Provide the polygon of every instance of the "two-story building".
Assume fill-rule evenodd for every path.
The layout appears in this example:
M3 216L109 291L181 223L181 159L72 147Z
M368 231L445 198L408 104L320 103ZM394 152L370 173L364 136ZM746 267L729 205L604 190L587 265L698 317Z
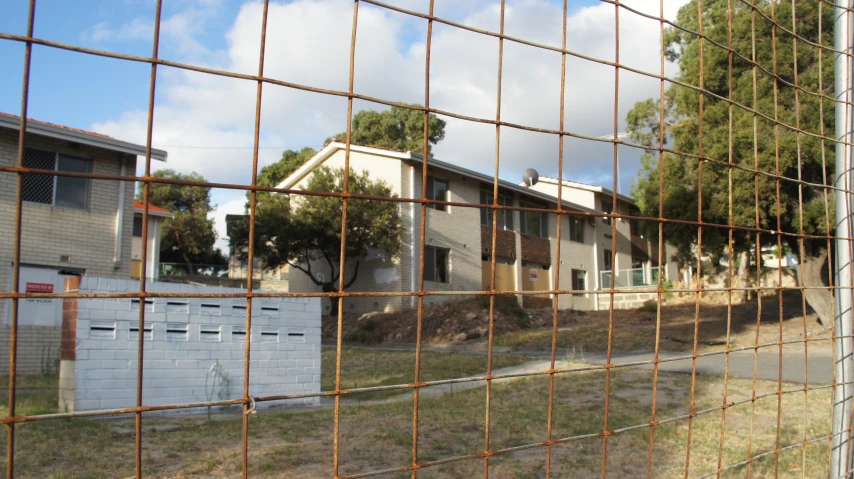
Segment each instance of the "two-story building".
M133 270L132 253L135 215L134 198L134 182L53 175L24 174L22 178L21 261L19 291L39 293L61 292L64 278L74 275L93 275L101 277L131 278ZM135 176L137 156L145 156L145 147L122 141L100 134L34 120L27 120L23 167L73 173L91 173L120 176ZM61 333L61 301L48 299L26 299L19 302L19 341L18 370L21 374L38 373L50 365L59 349ZM12 291L16 225L17 173L0 171L0 291ZM0 166L17 167L20 117L0 113ZM0 301L0 356L8 356L10 309L11 300ZM166 161L166 151L151 149L152 160ZM150 208L150 219L155 222L163 215ZM6 374L7 362L0 361L0 374ZM157 232L157 226L149 222L149 233ZM154 241L148 251L156 251L160 248ZM156 265L149 265L148 271L156 271Z
M626 238L618 241L617 265L611 265L611 219L592 216L601 213L608 190L596 191L593 198L580 198L580 194L563 194L562 207L568 214L561 215L561 236L557 238L557 215L553 213L497 209L497 223L493 223L493 177L432 158L428 160L427 199L455 203L451 205L431 204L426 209L424 291L482 291L490 289L493 227L495 225L496 291L545 291L553 289L555 277L559 274L559 289L585 292L558 295L558 307L591 310L600 308L595 290L608 286L601 281L611 270L632 267L632 247L629 223L618 220L618 234ZM400 203L403 226L402 248L398 258L387 258L380 254L370 254L362 261L358 277L350 291L383 292L417 291L419 283L421 204L414 202ZM368 171L372 179L386 181L395 197L421 199L423 160L420 154L353 145L350 150L350 167L357 172ZM498 180L498 205L527 208L557 209L556 186L532 187ZM345 144L332 141L277 187L297 190L305 188L313 171L322 166L341 169L344 165ZM346 298L346 311L395 310L416 305L416 297L373 296L368 298ZM308 292L321 290L304 273L291 271L289 288L293 292ZM551 304L549 294L523 296L526 306L545 306ZM453 296L432 295L425 297L425 302L449 300ZM325 275L331 274L318 263L311 268ZM620 196L618 205L625 203L626 214L631 200Z
M658 273L664 274L665 279L676 278L678 274L678 265L670 259L676 251L675 246L666 245L662 253L663 264L659 265L659 251L655 234L651 237L639 221L634 219L601 217L596 223L596 235L595 239L597 261L601 266L600 273L597 278L596 289L602 290L610 287L613 279L615 288L622 289L642 287L657 283ZM616 215L636 217L640 214L632 198L612 191L601 186L540 176L538 182L530 188L557 197L560 189L561 198L573 203L604 213L614 213L614 200L616 196ZM607 295L600 295L600 307L607 308L609 299ZM629 301L633 305L638 301Z

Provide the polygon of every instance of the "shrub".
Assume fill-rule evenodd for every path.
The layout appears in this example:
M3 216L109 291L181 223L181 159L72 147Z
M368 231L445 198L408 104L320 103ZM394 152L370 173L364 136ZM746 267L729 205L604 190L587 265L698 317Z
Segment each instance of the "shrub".
M642 306L638 308L638 312L649 313L656 313L658 304L656 300L649 300L644 302Z

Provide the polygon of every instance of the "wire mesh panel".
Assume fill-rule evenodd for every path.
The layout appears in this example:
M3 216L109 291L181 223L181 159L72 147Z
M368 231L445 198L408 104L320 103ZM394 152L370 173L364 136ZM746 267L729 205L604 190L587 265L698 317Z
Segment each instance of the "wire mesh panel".
M53 200L55 177L46 175L30 174L22 177L23 201L27 201L46 204L52 204ZM55 170L56 154L48 151L29 149L25 149L24 166L29 168L45 170Z
M152 26L151 55L118 53L36 36L36 1L29 1L26 33L0 32L3 44L24 46L20 111L1 116L0 195L0 260L12 264L11 273L0 267L0 316L8 315L8 405L4 413L7 477L58 476L69 470L91 475L335 477L851 477L852 402L850 168L851 6L844 2L693 0L676 4L601 0L598 4L494 1L481 13L495 20L493 27L458 11L436 14L434 2L330 2L333 13L350 25L344 83L304 80L296 57L312 57L307 70L324 71L326 56L298 42L268 41L268 22L284 5L259 3L253 37L228 40L252 44L253 56L228 69L208 62L161 59L164 1L143 22ZM34 48L144 65L149 74L141 145L28 119L35 74L31 67ZM159 120L176 129L172 110L155 108L163 68L181 71L195 89L227 84L251 132L243 183L155 173L153 161L167 157L154 141ZM278 164L263 166L262 128L277 121L261 115L265 97L280 101L284 92L338 103L344 131L316 150L287 150ZM395 88L361 89L356 75L395 76L356 47L380 17L405 17L420 38L410 50L424 74L405 86L417 93L418 103L402 103ZM158 258L211 229L192 214L194 197L210 199L211 189L246 193L245 214L226 218L232 258L227 267L181 258L163 262L191 273L158 276ZM442 160L445 128L466 137L462 150L481 132L488 144L468 166ZM515 33L513 22L542 8L561 19L557 36ZM35 332L59 335L59 359L41 355L41 374L26 373ZM49 228L58 226L71 243L95 245L84 260L109 264L100 272L62 253ZM451 52L469 55L451 76L494 85L475 94L453 81L434 81ZM574 35L592 22L583 15L595 8L608 10L606 36L584 42ZM629 34L641 25L656 26L657 37L643 45ZM201 421L166 425L170 413L192 414ZM111 256L96 239L99 225L110 231ZM594 116L607 118L607 135L588 130ZM68 453L56 456L32 451L44 442ZM524 135L535 148L519 153L512 141ZM170 210L156 203L169 193L178 198ZM655 95L647 99L634 88L645 81ZM493 50L488 62L476 52L481 42ZM549 120L526 114L553 108ZM104 418L125 420L107 432ZM522 183L507 178L527 166ZM104 151L114 152L109 167L100 163ZM42 315L52 330L35 330ZM555 81L546 88L532 72ZM170 246L152 251L158 237ZM285 277L289 290L272 289ZM232 148L177 144L178 148Z

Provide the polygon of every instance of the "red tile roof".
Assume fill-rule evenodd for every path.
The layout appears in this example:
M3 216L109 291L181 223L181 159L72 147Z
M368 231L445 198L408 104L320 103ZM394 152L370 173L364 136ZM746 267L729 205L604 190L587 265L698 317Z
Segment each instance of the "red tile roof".
M171 216L172 214L171 212L165 209L149 204L148 209L149 213L156 213L167 214ZM140 201L134 200L134 208L142 210L144 209L144 204Z
M104 134L99 133L76 128L69 127L48 122L32 119L34 118L28 118L28 122L31 122L54 127L76 132L81 133L88 135L96 136L109 139L114 139L114 138ZM20 120L20 116L3 112L0 112L0 116L3 116Z

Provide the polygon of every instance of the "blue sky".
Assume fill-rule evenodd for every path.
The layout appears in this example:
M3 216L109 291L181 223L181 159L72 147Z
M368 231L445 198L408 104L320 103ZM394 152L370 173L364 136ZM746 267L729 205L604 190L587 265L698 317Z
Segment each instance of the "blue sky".
M255 84L250 82L159 68L156 99L154 145L169 150L168 168L199 172L212 181L249 183ZM29 97L29 117L100 132L130 141L144 143L150 65L34 46ZM317 87L346 90L352 0L297 0L271 3L265 75ZM160 58L232 71L256 73L261 3L218 0L163 0ZM356 92L392 100L423 103L425 21L362 2L359 13L355 81ZM151 55L155 0L108 0L96 1L38 0L35 37L86 47L141 56ZM431 58L431 104L435 107L482 118L495 118L497 40L436 23ZM346 122L346 100L266 85L262 104L261 165L276 161L283 147L320 146L325 138L344 129ZM558 128L560 54L505 42L501 119L544 128ZM566 128L593 137L613 133L613 69L571 57L567 65ZM570 4L568 49L599 58L613 60L613 5L584 1ZM545 175L557 174L557 140L554 136L503 128L500 177L514 182L524 169L532 165ZM495 153L494 126L449 119L445 140L435 148L438 158L491 174ZM560 2L549 0L508 0L505 21L506 34L559 47L561 30ZM607 144L567 140L565 178L612 186L612 148ZM632 66L658 73L658 23L624 14L621 19L621 58ZM0 74L0 111L19 114L24 46L18 42L0 40L0 64L7 66ZM483 0L435 0L435 15L492 31L498 31L498 1ZM620 78L621 116L637 100L657 95L658 81L625 72ZM28 0L5 0L0 31L25 35ZM243 209L240 191L213 191L218 229L224 234L223 216ZM621 148L621 190L626 193L638 164L636 151ZM424 12L429 6L428 0L389 0L391 4ZM631 0L632 6L657 15L659 0ZM665 1L667 16L672 17L684 0ZM384 107L356 101L356 109Z

